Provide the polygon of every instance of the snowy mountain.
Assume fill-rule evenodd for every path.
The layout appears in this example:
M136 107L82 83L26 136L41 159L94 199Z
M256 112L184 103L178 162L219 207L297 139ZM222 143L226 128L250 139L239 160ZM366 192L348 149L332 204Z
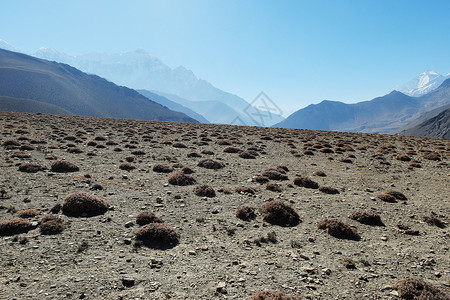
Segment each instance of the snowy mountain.
M430 70L422 73L405 84L401 85L398 85L395 89L407 95L416 97L424 95L440 86L446 79L450 78L450 73L443 75L439 74L434 71Z
M11 51L19 52L18 48L17 50L16 48L5 41L1 39L0 40L0 49L3 49Z
M195 74L191 71L182 66L172 69L157 58L151 55L144 50L138 50L119 54L97 53L93 53L77 56L68 55L49 48L42 48L32 55L36 57L68 64L77 68L87 73L98 75L117 84L129 87L135 89L142 89L175 95L184 99L191 101L210 101L221 102L236 112L230 115L225 121L222 110L212 111L208 120L213 123L222 123L231 124L236 117L240 117L246 125L260 125L253 121L251 116L242 116L248 108L250 104L243 99L233 94L220 90L207 81L197 78ZM282 116L271 113L271 119L264 125L269 126L278 122L284 119ZM212 119L210 117L215 115L217 117Z

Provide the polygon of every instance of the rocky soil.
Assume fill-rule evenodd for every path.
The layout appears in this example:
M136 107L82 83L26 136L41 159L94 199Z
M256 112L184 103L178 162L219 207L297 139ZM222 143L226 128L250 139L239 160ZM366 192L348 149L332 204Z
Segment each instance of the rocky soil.
M400 299L394 284L399 280L411 277L424 279L448 295L450 291L450 238L448 226L450 207L449 140L439 139L297 130L54 116L34 114L0 113L0 222L21 218L32 223L20 233L10 232L0 226L0 299L250 299L257 291L272 290L309 299ZM135 233L141 226L136 223L136 216L144 212L152 213L178 233L178 243L153 247L136 239ZM84 192L104 198L109 207L106 211L71 216L61 210L65 198L75 192ZM276 226L263 219L262 205L271 200L277 200L293 208L301 220ZM331 229L319 229L317 223L325 218L340 220L356 229L359 239L340 238L331 235ZM365 224L348 217L357 209L363 209L379 215L381 224ZM63 219L62 232L44 232L41 220L50 214ZM172 185L168 179L176 172L189 173L195 181L187 185ZM256 217L244 221L236 216L236 210L243 206L253 207ZM52 168L52 163L62 160L77 166L66 172ZM390 190L401 192L407 200L383 195Z

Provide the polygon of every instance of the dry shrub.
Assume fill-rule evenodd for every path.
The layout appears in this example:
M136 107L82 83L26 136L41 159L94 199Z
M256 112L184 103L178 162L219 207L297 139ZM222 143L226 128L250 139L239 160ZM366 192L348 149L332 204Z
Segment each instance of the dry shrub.
M288 180L288 176L279 171L281 170L279 169L273 168L269 168L265 170L264 170L262 174L264 176L272 180Z
M154 214L154 213L145 212L138 214L136 217L136 222L137 224L142 226L147 224L156 223L164 223L162 219L158 217Z
M67 152L75 154L78 154L83 152L82 150L76 147L72 147L68 149Z
M287 295L281 292L275 291L259 291L253 295L251 299L252 300L300 300L303 299L299 296L295 295L293 296Z
M11 156L11 158L17 158L21 159L30 158L31 156L30 154L22 151L15 151Z
M27 209L18 212L18 216L21 218L32 218L40 214L39 210L33 209Z
M19 166L19 171L29 173L34 173L45 170L45 167L39 165L35 163L24 163Z
M319 191L320 191L327 194L338 194L340 193L338 189L326 186L321 186L320 188L319 186Z
M432 225L436 226L440 228L445 228L445 224L439 219L438 219L436 214L433 212L431 212L429 216L427 216L423 217L424 222L430 225Z
M393 287L397 290L400 297L404 299L413 300L448 300L450 299L445 293L441 291L431 284L426 282L419 278L409 278L397 281Z
M239 157L246 159L255 159L256 157L255 153L251 151L244 151L239 154Z
M307 177L298 177L294 179L293 183L298 186L308 188L315 189L319 188L319 187L318 183L314 181Z
M310 150L306 150L302 153L305 155L313 156L314 154L314 152Z
M173 171L173 168L167 165L159 164L155 164L152 169L154 172L163 173L169 173Z
M186 148L188 147L184 144L179 142L177 142L172 145L172 146L176 148Z
M347 163L353 163L353 161L349 158L343 158L339 160L340 162Z
M185 174L181 172L176 172L168 176L168 182L173 185L177 185L182 186L191 185L195 183L196 182L194 178L189 175Z
M377 225L382 226L384 225L382 221L381 220L380 215L375 211L371 209L363 210L365 209L357 209L352 212L349 216L349 218L350 218L364 224L371 225Z
M109 206L105 198L83 192L75 192L66 197L63 202L62 209L63 214L70 216L92 216L102 214L106 212Z
M30 230L34 228L33 224L30 222L26 220L20 219L11 219L1 222L0 223L0 236L11 235L28 232Z
M223 152L228 153L238 153L242 151L239 148L231 146L224 148Z
M215 197L216 195L215 190L211 187L207 185L202 185L195 188L194 187L194 192L197 196L208 197Z
M272 224L283 226L296 226L300 222L300 218L298 214L291 206L287 205L280 201L273 200L263 204L262 209L262 215L264 220Z
M397 160L404 161L410 161L411 159L410 157L404 154L398 154L396 157Z
M383 201L393 203L397 202L395 197L389 194L378 194L380 195L375 196L379 199Z
M40 228L41 234L47 235L56 234L57 234L63 231L65 227L64 224L63 219L57 216L49 215L44 217L43 217L41 221Z
M250 187L238 187L234 190L238 193L251 194L255 194L256 192L256 190Z
M260 176L255 176L253 179L254 181L262 184L265 183L269 182L269 178L268 177L259 175Z
M439 161L441 160L439 153L435 152L430 152L432 153L429 153L423 156L424 158L428 160Z
M51 171L54 172L58 172L62 173L67 172L74 172L79 171L79 167L72 163L67 161L61 160L60 161L56 161L52 163L51 167Z
M6 148L7 146L9 149L13 149L13 147L19 147L21 145L20 142L19 142L15 140L6 140L3 142L3 146Z
M185 167L187 166L183 167L182 166L181 171L185 174L190 174L194 173L194 170L189 167Z
M197 158L201 157L201 155L197 153L193 152L192 153L188 153L187 156L188 158L192 158L197 157Z
M410 168L421 168L421 164L416 162L412 162L414 163L411 163L407 166Z
M322 153L334 153L334 151L332 149L328 148L324 147L326 148L320 148L318 151Z
M348 224L336 219L330 219L324 218L317 223L317 227L320 229L325 229L327 233L334 237L341 239L359 240L360 238L358 234L356 229Z
M407 200L407 197L402 193L398 191L394 190L389 190L385 192L387 193L386 194L393 196L395 199L400 200Z
M210 159L203 159L205 160L201 160L198 164L199 167L201 167L209 169L220 169L224 167L225 165L221 162Z
M162 223L152 223L143 226L135 232L136 238L137 240L142 241L144 245L154 248L167 248L172 247L178 244L179 235L174 228Z
M251 207L245 206L241 207L236 210L236 217L242 220L247 221L251 220L256 218L255 209Z
M326 173L322 171L318 170L316 171L314 171L313 174L314 176L325 177L326 175Z
M272 183L267 183L266 188L266 190L268 190L276 192L281 192L282 190L280 186L276 184Z
M129 163L123 163L119 165L119 169L129 171L134 170L136 167Z

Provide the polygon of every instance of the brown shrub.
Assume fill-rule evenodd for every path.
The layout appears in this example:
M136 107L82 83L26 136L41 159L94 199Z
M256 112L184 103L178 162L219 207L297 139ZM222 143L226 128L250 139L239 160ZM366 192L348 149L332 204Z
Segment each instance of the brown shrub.
M154 172L163 173L169 173L173 171L173 168L167 165L159 164L155 164L152 169Z
M324 177L326 176L325 172L318 170L316 171L314 171L313 174L315 176Z
M35 163L24 163L19 166L19 171L29 173L34 173L45 170L45 167L39 165Z
M17 158L21 159L30 158L31 156L31 154L21 151L16 151L10 156L13 158Z
M389 194L378 194L380 195L375 196L379 199L383 201L388 202L394 203L397 202L395 197Z
M400 297L404 299L413 300L415 299L420 300L448 300L450 299L445 293L441 291L431 284L426 282L419 278L409 278L397 281L393 287L397 290Z
M300 218L298 214L292 207L287 205L280 201L273 200L263 204L262 209L262 215L264 220L272 224L283 226L296 226L300 222Z
M142 241L144 245L154 248L167 248L172 247L178 244L179 235L174 228L164 224L160 223L152 223L143 226L135 232L136 239Z
M40 226L40 233L46 235L57 234L63 231L65 227L64 224L63 219L57 216L49 215L42 218Z
M119 165L119 169L129 171L136 169L136 167L129 163L123 163Z
M34 228L33 224L30 222L26 220L20 219L11 219L1 222L0 223L0 236L11 235L28 232L30 230Z
M201 160L198 164L199 167L203 167L209 169L220 169L224 167L225 165L221 162L210 159L203 159L205 160Z
M169 183L173 185L177 185L182 186L191 185L195 183L196 182L194 178L189 175L185 174L181 172L176 172L174 173L169 175L168 180Z
M187 166L183 167L182 166L181 171L185 174L190 174L194 173L194 170L189 167L185 167Z
M266 188L266 190L268 190L276 192L281 192L282 190L280 186L276 184L272 183L267 183Z
M200 154L193 152L192 153L188 153L187 156L189 158L198 157L196 158L202 157Z
M349 218L350 218L364 224L373 225L377 225L382 226L384 225L382 221L381 220L380 215L375 211L371 209L363 210L365 209L357 209L352 212L349 216Z
M262 174L264 176L272 180L288 180L288 176L280 172L280 170L278 170L275 168L269 168L265 170L264 170Z
M411 159L410 157L405 154L398 154L396 157L397 160L404 161L410 161Z
M259 291L253 295L251 299L252 300L300 300L303 299L299 296L295 295L293 296L287 295L281 292L275 291Z
M139 214L136 217L136 222L137 224L142 226L147 224L156 223L164 223L162 219L158 217L153 213L144 212Z
M228 153L238 153L242 151L239 148L231 146L224 148L223 152Z
M27 209L18 212L18 216L21 218L32 218L40 214L39 210L33 209Z
M407 200L407 197L402 193L398 191L394 190L389 190L385 192L387 193L386 194L393 196L395 199L400 200Z
M109 206L105 198L83 192L75 192L66 197L63 202L62 209L63 214L70 216L92 216L105 213L108 209Z
M241 207L236 210L236 217L242 220L247 221L251 220L256 218L255 209L251 207L245 206Z
M306 150L302 153L305 155L308 155L313 156L314 154L314 152L310 150Z
M239 157L246 159L255 159L256 157L255 153L250 151L244 151L240 153L239 152Z
M14 149L14 147L19 147L21 145L20 142L19 142L15 140L6 140L3 142L3 146L5 147L9 147L9 149Z
M360 238L355 228L339 220L335 219L328 219L326 218L321 220L317 223L317 227L320 229L325 229L327 233L334 237L341 239L359 240Z
M441 220L437 218L437 215L433 212L431 212L429 216L427 216L423 217L424 222L428 224L428 225L432 225L436 226L440 228L445 228L446 225Z
M319 187L318 183L314 181L307 177L298 177L294 179L293 183L298 186L308 188L315 189L319 188Z
M353 163L353 161L349 158L343 158L339 160L340 162L347 163Z
M256 190L250 187L238 187L234 190L238 193L251 194L255 194L256 192Z
M326 186L321 186L320 188L319 186L319 191L320 191L327 194L338 194L340 193L338 189Z
M79 167L72 163L67 161L61 160L60 161L56 161L51 164L51 169L49 169L53 172L61 172L59 173L68 172L74 172L79 171Z
M269 178L268 177L259 175L260 176L255 176L253 179L254 181L262 184L262 183L266 183L269 182Z
M424 158L428 160L439 161L441 160L439 153L435 152L430 152L432 153L429 153L423 156Z
M184 144L179 142L177 142L172 145L172 146L176 148L186 148L188 147Z
M194 187L194 192L197 196L206 197L215 197L216 195L215 191L212 187L205 185L201 185L203 186L199 186L195 188Z

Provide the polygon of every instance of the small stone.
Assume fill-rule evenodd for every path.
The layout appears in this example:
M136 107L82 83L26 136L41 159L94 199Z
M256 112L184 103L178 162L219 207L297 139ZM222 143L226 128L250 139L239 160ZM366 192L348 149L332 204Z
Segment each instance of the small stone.
M124 240L124 244L129 245L132 243L132 240L128 238L127 238L125 239Z
M123 179L128 179L128 175L124 174L122 176Z
M390 294L396 296L400 295L399 294L398 291L394 290L389 293Z
M125 223L125 227L128 228L133 226L134 224L135 223L131 221L127 221L129 222Z
M331 274L331 270L328 268L323 268L322 270L322 274L323 273L327 275L330 275Z
M136 281L132 278L128 278L126 277L122 279L122 282L125 287L130 287L134 286L135 282Z
M383 241L387 241L389 239L385 236L381 236L383 237L379 238Z
M197 254L195 250L191 250L187 253L189 253L189 255L196 255Z
M227 294L226 287L225 289L226 285L226 282L222 282L224 281L220 282L219 282L216 288L216 291L223 294Z

